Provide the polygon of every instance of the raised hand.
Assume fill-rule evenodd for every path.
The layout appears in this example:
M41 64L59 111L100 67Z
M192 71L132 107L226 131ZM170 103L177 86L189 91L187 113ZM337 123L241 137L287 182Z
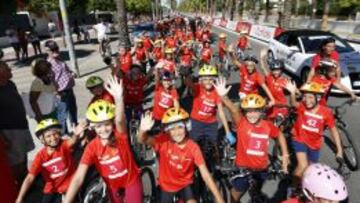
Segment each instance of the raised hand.
M122 80L118 81L114 76L111 76L107 81L105 85L104 86L107 91L115 98L113 99L118 99L122 100L123 98L123 84Z
M216 83L212 85L215 87L215 88L217 92L220 97L223 97L227 95L231 88L231 86L230 86L226 88L226 79L223 77L219 77L216 81Z
M74 135L79 136L81 136L85 130L86 130L88 126L88 122L85 120L81 120L76 127L75 126L73 133L74 131Z
M151 130L152 126L153 128L154 122L154 121L150 112L147 112L141 116L140 125L140 131L145 132Z
M285 87L290 93L295 94L297 90L296 84L292 81L288 81L288 82Z

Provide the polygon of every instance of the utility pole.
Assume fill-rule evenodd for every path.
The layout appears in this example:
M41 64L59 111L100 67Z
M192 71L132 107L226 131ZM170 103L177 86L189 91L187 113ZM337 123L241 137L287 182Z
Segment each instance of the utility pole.
M59 0L60 9L62 18L63 25L65 33L65 38L67 46L69 52L69 56L71 65L71 69L76 72L79 77L80 75L80 73L75 54L74 47L70 30L69 22L67 13L65 0Z

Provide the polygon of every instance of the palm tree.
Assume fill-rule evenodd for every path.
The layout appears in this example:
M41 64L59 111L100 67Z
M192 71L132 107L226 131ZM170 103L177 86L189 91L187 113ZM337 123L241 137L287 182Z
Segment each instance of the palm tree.
M270 0L266 0L265 5L265 16L264 21L267 22L268 22L268 19L270 11Z
M322 19L321 26L321 30L327 30L328 22L328 17L330 9L330 4L329 0L324 0L324 9Z
M129 37L127 21L127 13L125 5L125 0L115 0L116 4L117 12L118 25L119 39L119 44L124 43L126 46L131 47L131 43Z
M281 21L282 21L281 23L281 27L285 27L283 28L289 29L290 27L291 20L292 0L284 0L284 8L283 17Z
M311 13L312 11L311 19L315 19L316 15L317 7L317 0L312 0L311 7L312 9Z

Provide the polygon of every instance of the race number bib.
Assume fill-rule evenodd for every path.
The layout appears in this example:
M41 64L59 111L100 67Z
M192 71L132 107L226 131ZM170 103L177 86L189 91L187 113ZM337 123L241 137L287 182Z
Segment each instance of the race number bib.
M67 173L68 169L62 157L59 157L52 159L42 164L43 167L49 172L50 176L50 178L54 179L65 175Z
M172 96L164 92L161 92L161 98L159 104L161 107L165 108L169 108L173 105L173 101Z
M118 155L106 160L102 160L99 162L100 164L101 169L102 173L103 176L106 177L111 180L120 178L124 176L128 173L128 170L125 168L119 155Z
M214 115L216 112L216 105L214 103L204 100L203 101L200 107L199 114L205 116Z
M264 156L267 152L268 145L269 141L269 136L265 134L250 133L250 137L248 147L246 152L248 155L257 156Z
M324 120L322 116L320 115L305 111L304 114L304 118L303 122L301 126L304 130L316 133L319 133L323 125Z

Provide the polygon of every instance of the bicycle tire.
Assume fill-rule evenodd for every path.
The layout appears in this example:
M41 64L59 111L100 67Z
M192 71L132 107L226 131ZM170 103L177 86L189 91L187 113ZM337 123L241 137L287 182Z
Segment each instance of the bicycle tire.
M343 146L343 149L344 159L347 166L350 170L355 171L359 169L360 154L359 149L351 134L347 131L347 129L342 126L338 125L337 127L339 132L341 141ZM352 152L347 150L347 148L351 148L352 150Z
M109 200L106 194L106 187L102 179L100 178L102 177L97 177L89 183L89 185L85 190L84 201L82 202L87 203L105 203L109 202ZM105 188L103 187L105 186ZM104 193L105 191L105 195Z
M157 199L156 186L155 177L153 172L149 167L146 167L142 168L141 176L143 187L143 202L146 203L155 203Z

